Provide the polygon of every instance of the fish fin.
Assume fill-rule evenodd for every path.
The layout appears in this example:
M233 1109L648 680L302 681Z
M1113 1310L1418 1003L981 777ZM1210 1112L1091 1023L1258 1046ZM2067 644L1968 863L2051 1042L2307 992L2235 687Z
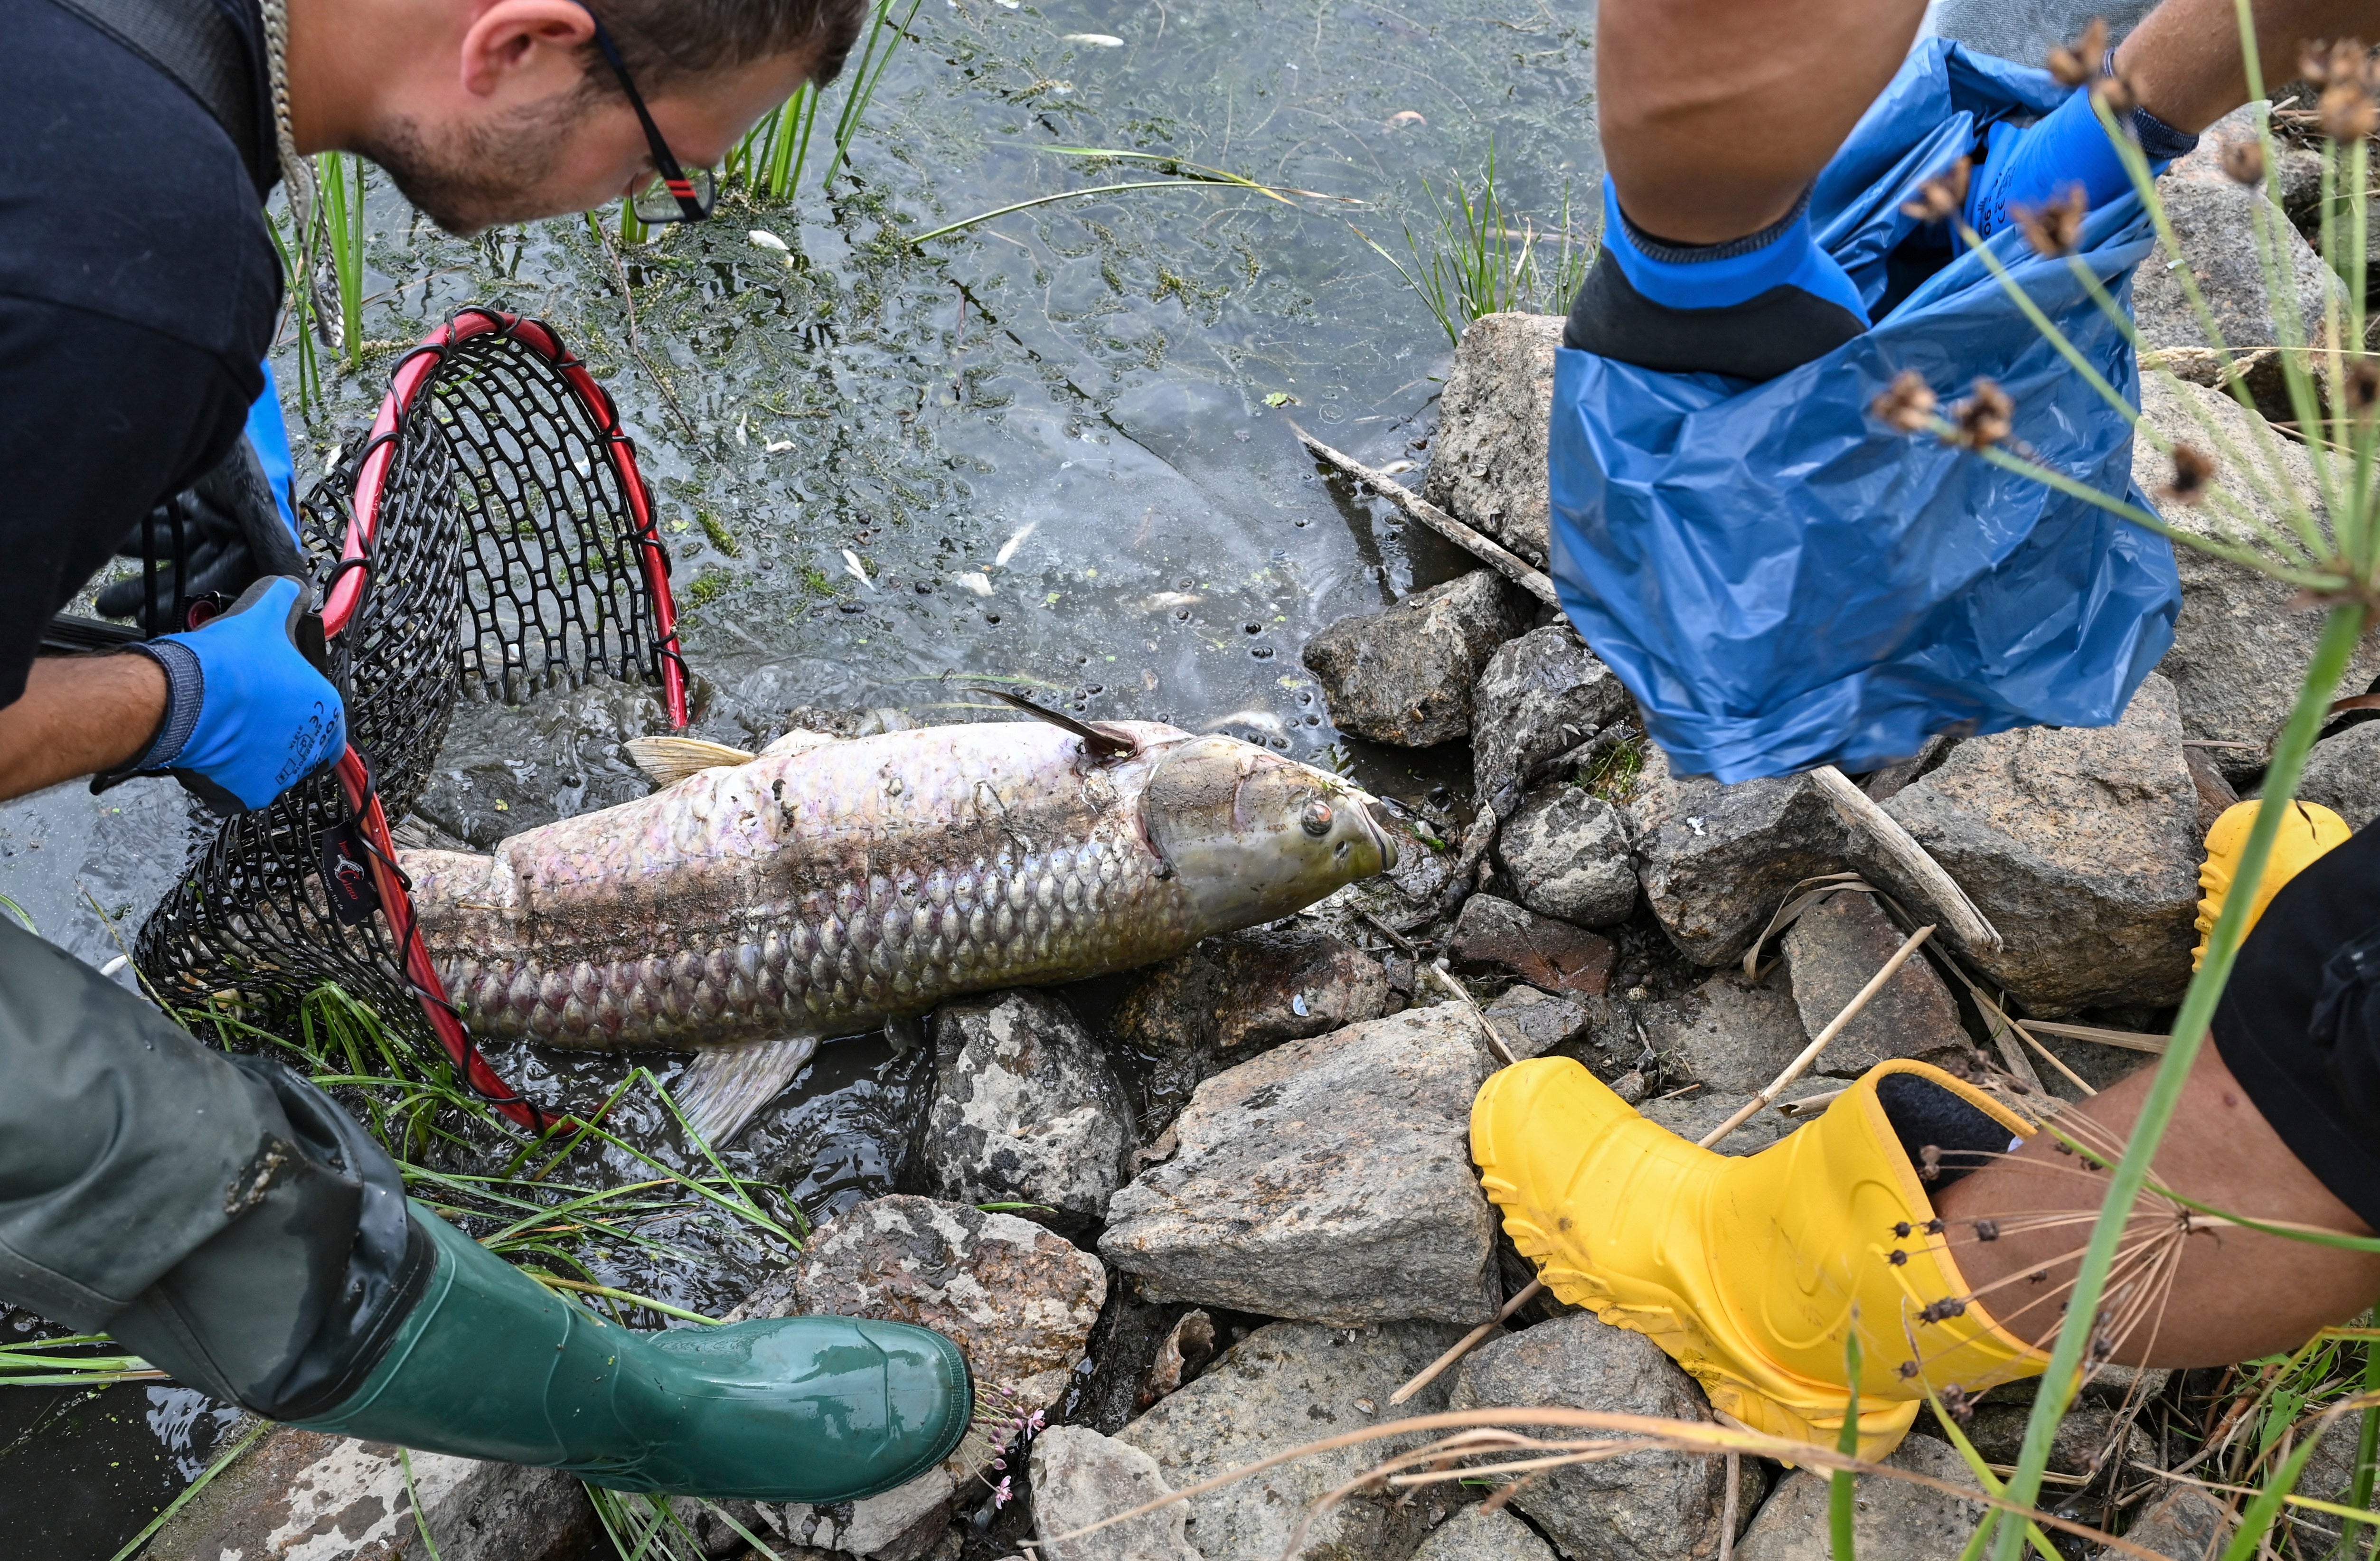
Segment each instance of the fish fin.
M725 1147L759 1110L785 1088L817 1051L817 1037L803 1036L759 1043L706 1047L676 1080L674 1095L690 1127L714 1150Z
M1137 751L1138 744L1132 739L1101 730L1087 723L1044 707L1004 689L974 684L965 691L990 696L1075 735L1083 742L1087 751L1100 758L1126 756Z
M759 756L774 758L792 757L832 744L840 740L832 734L795 727L783 733L760 749Z
M708 768L738 766L751 761L756 756L747 752L704 740L674 736L643 736L628 739L623 745L638 769L659 785L668 786Z

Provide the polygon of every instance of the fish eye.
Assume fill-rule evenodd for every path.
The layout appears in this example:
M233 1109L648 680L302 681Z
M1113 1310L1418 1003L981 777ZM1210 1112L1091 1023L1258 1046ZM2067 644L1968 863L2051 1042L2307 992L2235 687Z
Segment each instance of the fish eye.
M1317 798L1306 805L1302 817L1302 827L1307 834L1318 838L1328 834L1332 825L1334 815L1330 804Z

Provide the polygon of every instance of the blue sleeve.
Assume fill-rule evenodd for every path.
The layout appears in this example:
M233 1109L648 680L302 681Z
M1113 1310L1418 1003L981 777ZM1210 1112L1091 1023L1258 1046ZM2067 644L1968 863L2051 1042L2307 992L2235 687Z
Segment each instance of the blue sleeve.
M248 411L246 435L257 453L277 508L294 538L298 535L294 495L294 461L272 367L268 359L262 365L264 389Z

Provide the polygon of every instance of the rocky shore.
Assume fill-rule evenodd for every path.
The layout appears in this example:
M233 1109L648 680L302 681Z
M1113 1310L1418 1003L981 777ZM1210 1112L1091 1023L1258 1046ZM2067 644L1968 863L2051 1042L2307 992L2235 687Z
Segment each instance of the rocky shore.
M733 1507L734 1519L788 1560L994 1561L1032 1540L1044 1561L1258 1561L1282 1554L1312 1504L1399 1445L1378 1442L1285 1463L1077 1542L1056 1535L1323 1437L1444 1408L1557 1405L1707 1421L1701 1390L1649 1341L1538 1297L1402 1406L1390 1396L1529 1282L1470 1166L1466 1117L1478 1084L1513 1058L1574 1057L1665 1126L1697 1137L1753 1100L1925 922L1945 924L1796 1084L1721 1145L1750 1154L1796 1129L1794 1107L1891 1057L1937 1060L2034 1098L2075 1098L2145 1062L2189 977L2200 837L2216 812L2254 789L2315 633L2281 587L2184 552L2178 641L2117 726L1949 740L1858 782L1866 797L1944 868L2001 935L1998 948L1963 942L1874 830L1807 776L1727 786L1670 774L1617 681L1557 615L1485 568L1329 628L1305 648L1341 730L1393 747L1471 744L1475 799L1457 815L1415 808L1403 864L1282 924L1216 940L1138 976L1096 1012L1067 993L1015 991L944 1008L930 1026L932 1095L898 1192L842 1211L738 1314L821 1310L920 1321L958 1338L990 1398L1047 1428L1004 1451L978 1435L935 1473L880 1497L833 1508ZM1827 1554L1824 1481L1750 1460L1730 1498L1721 1460L1650 1452L1554 1472L1489 1507L1475 1484L1357 1493L1311 1521L1294 1554L1331 1561L1798 1561ZM394 1451L281 1428L169 1523L146 1554L164 1561L424 1557L414 1504L446 1561L566 1561L599 1540L577 1482L542 1472L420 1456L406 1480ZM1458 351L1423 493L1536 565L1548 552L1544 430L1560 319L1501 314L1476 321ZM2228 1520L2213 1497L2158 1478L2155 1414L2207 1397L2214 1373L2102 1376L2069 1421L2053 1461L2066 1511L2173 1557L2197 1555ZM2247 340L2271 338L2243 192L2201 153L2167 175L2185 265ZM2243 433L2251 415L2215 391L2162 256L2141 268L2143 347L2180 376L2144 376L2144 417L2180 436L2192 400ZM1980 1508L1923 1485L1869 1480L1859 1497L1857 1548L1865 1561L1935 1561L1956 1553ZM2301 792L2361 826L2380 815L2380 723L2348 724L2318 744ZM1987 1395L1965 1429L1990 1460L2013 1460L2030 1386ZM1926 1420L1894 1462L1970 1488L1973 1476ZM757 1553L715 1512L686 1511L721 1561ZM2122 1044L2013 1032L2001 1014L2085 1025ZM2292 268L2314 302L2336 280L2308 250ZM2333 1499L2350 1472L2336 1458L2301 1489ZM2348 693L2380 676L2380 648L2366 643ZM2153 491L2167 480L2143 444L2137 476ZM2303 214L2303 179L2271 188Z

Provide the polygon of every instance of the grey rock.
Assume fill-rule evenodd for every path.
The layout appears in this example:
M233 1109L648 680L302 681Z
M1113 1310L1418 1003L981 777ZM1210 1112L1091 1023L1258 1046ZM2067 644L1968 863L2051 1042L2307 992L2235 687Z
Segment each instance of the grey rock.
M1115 1194L1099 1252L1154 1298L1183 1299L1269 1315L1349 1325L1385 1319L1423 1318L1471 1325L1492 1317L1500 1299L1493 1266L1494 1218L1471 1169L1468 1150L1469 1105L1492 1066L1477 1023L1465 1010L1441 1005L1283 1045L1203 1083L1173 1127L1179 1150Z
M1553 1561L1555 1552L1525 1523L1501 1508L1490 1512L1475 1504L1460 1508L1428 1536L1413 1556L1413 1561Z
M2233 1525L2224 1503L2194 1486L2177 1484L2168 1486L2142 1510L2124 1535L2127 1540L2171 1561L2204 1561L2218 1554ZM2097 1554L2109 1557L2120 1554L2105 1548Z
M1210 1365L1200 1377L1123 1429L1117 1439L1150 1454L1163 1481L1177 1490L1324 1437L1444 1408L1449 1383L1441 1376L1404 1405L1390 1407L1390 1396L1462 1335L1462 1327L1410 1321L1348 1329L1305 1323L1275 1323L1257 1329ZM1309 1502L1413 1443L1402 1438L1385 1438L1287 1462L1187 1502L1189 1542L1206 1561L1245 1561L1281 1555ZM1316 1519L1306 1533L1303 1556L1367 1558L1408 1556L1419 1538L1420 1511L1364 1491Z
M1526 1482L1512 1502L1543 1530L1571 1561L1696 1561L1718 1554L1724 1487L1722 1460L1656 1451L1553 1470ZM1463 1359L1448 1402L1451 1410L1493 1407L1586 1409L1691 1421L1707 1420L1708 1404L1694 1382L1647 1337L1576 1313L1492 1339ZM1746 1464L1745 1511L1758 1501L1757 1464Z
M1547 561L1549 543L1548 443L1555 357L1564 323L1562 316L1498 312L1473 321L1457 347L1453 368L1440 398L1440 417L1423 495L1541 568Z
M879 1561L919 1561L933 1552L959 1502L960 1484L944 1465L887 1492L844 1506L823 1508L790 1503L780 1509L776 1527L798 1545Z
M1739 958L1796 882L1845 867L1847 835L1832 808L1807 776L1764 779L1725 787L1707 778L1678 778L1670 772L1665 754L1651 747L1627 808L1644 895L1670 938L1689 958L1706 965L1723 965Z
M2180 544L2174 549L2184 595L2173 647L2158 668L2180 696L2185 737L2250 745L2203 750L2236 788L2264 768L2271 743L2285 723L2319 635L2322 618L2297 604L2297 588ZM2232 450L2243 453L2260 447L2252 416L2220 393L2147 373L2142 379L2143 418L2169 439L2212 453L2219 447L2201 421L2207 418ZM2261 498L2258 488L2285 484L2304 495L2318 515L2315 478L2302 448L2277 438L2278 467L2252 475L2218 468L2217 481L2224 490L2268 525L2287 531L2286 517ZM2254 533L2211 505L2192 508L2168 502L2158 506L2168 524L2220 540L2245 541ZM2133 480L2153 494L2171 480L2164 461L2144 440L2135 440ZM2360 692L2380 672L2380 643L2367 637L2351 658L2342 689Z
M796 1271L795 1292L799 1311L917 1323L935 1329L956 1342L979 1383L994 1398L1034 1410L1057 1402L1085 1354L1089 1332L1107 1296L1107 1277L1098 1260L1043 1228L1006 1214L898 1193L856 1205L812 1233Z
M2321 154L2284 138L2276 139L2277 157L2268 163L2263 188L2304 232L2310 226L2318 230L2321 174ZM2258 123L2270 107L2269 101L2258 101L2237 108L2201 132L2197 148L2173 163L2163 176L2164 181L2230 182L2222 166L2227 149L2236 144L2259 142Z
M1830 895L1804 912L1782 941L1791 989L1803 1030L1813 1037L1824 1030L1896 951L1905 938L1867 894L1846 892ZM1840 1078L1855 1078L1877 1063L1896 1058L1922 1058L1967 1047L1968 1042L1952 993L1922 952L1910 959L1828 1046L1815 1066L1817 1071Z
M2227 345L2238 349L2283 345L2260 258L2259 229L2277 230L2298 312L2298 342L2318 333L2327 300L2346 309L2346 286L2265 193L2232 182L2216 172L2206 178L2169 178L2160 181L2159 193L2186 263ZM2203 333L2161 242L2134 275L2133 310L2143 349L2215 345Z
M1492 803L1501 814L1530 783L1532 772L1631 713L1633 702L1615 674L1588 650L1567 622L1558 622L1524 634L1496 649L1480 672L1472 696L1475 791L1481 801Z
M1130 1108L1108 1058L1062 1001L1044 992L1019 990L947 1004L934 1015L936 1095L923 1130L920 1160L933 1195L959 1204L1024 1202L1056 1210L1048 1222L1071 1232L1104 1217L1111 1194L1123 1182L1133 1141Z
M2295 793L2301 800L2318 804L2335 810L2353 829L2360 829L2380 817L2380 721L2366 720L2314 745Z
M1938 1561L1959 1555L1984 1508L1930 1488L1884 1476L1856 1476L1853 1552L1864 1561ZM1735 1553L1742 1561L1829 1561L1828 1479L1805 1470L1786 1476L1757 1514ZM1892 1467L1974 1488L1975 1479L1948 1442L1912 1434L1885 1461Z
M1199 1083L1258 1049L1378 1018L1389 1010L1392 992L1380 962L1336 935L1310 928L1284 926L1218 937L1150 969L1118 1006L1111 1023L1119 1040L1152 1059L1145 1082L1152 1120L1171 1118ZM1414 844L1404 854L1428 855L1427 848Z
M1759 984L1747 983L1738 970L1725 970L1675 998L1644 1005L1641 1014L1647 1042L1665 1058L1665 1073L1673 1068L1724 1093L1745 1096L1765 1087L1808 1045L1802 1018L1785 984L1774 976Z
M1965 43L1969 48L2027 66L2041 66L2049 49L2077 38L2094 17L2104 17L2110 26L2110 42L2118 41L2154 7L2155 0L1944 0L1930 18L1935 33Z
M1302 659L1323 684L1332 721L1345 732L1397 746L1425 747L1463 736L1471 730L1473 684L1496 647L1520 631L1524 622L1515 589L1491 570L1482 569L1407 597L1379 613L1355 615L1332 623L1308 641Z
M1509 973L1536 986L1586 995L1601 995L1607 990L1617 950L1611 940L1567 923L1539 915L1511 902L1483 893L1466 899L1453 930L1451 951L1463 965Z
M2102 729L2026 729L1965 741L1933 772L1882 805L1972 897L2006 940L2000 952L1968 950L1974 962L2038 1015L2050 1016L2089 1006L2176 1002L2188 980L2197 896L2196 791L2182 756L2180 709L2172 685L2154 673L2144 681L2119 723Z
M427 1561L413 1501L443 1555L456 1561L576 1561L601 1543L601 1529L579 1481L560 1472L419 1452L411 1454L411 1498L396 1447L276 1425L173 1516L141 1553L164 1561L219 1561L223 1555L281 1556L291 1536L305 1536L309 1554L371 1561Z
M1733 1093L1699 1087L1688 1093L1659 1097L1642 1103L1639 1114L1697 1144L1753 1098L1752 1092ZM1760 1152L1792 1132L1801 1123L1772 1107L1755 1113L1714 1147L1719 1154L1747 1156ZM1783 1104L1833 1092L1842 1087L1836 1081L1805 1077L1787 1088L1779 1098Z
M1049 1427L1033 1440L1028 1460L1036 1531L1046 1561L1201 1561L1185 1538L1186 1505L1179 1504L1065 1543L1051 1543L1054 1537L1129 1510L1172 1492L1152 1458L1140 1448L1075 1425Z
M2054 1438L2048 1466L2054 1473L2080 1477L2095 1474L2111 1463L2120 1468L2132 1458L2153 1462L2155 1446L2148 1434L2126 1421L2114 1405L2095 1400L2078 1400L2063 1419ZM2017 1461L2032 1410L2031 1403L1985 1403L1977 1406L1963 1431L1986 1461L2009 1465ZM2136 1476L2129 1470L2119 1478L2127 1482Z
M1587 1000L1574 996L1551 994L1526 985L1516 985L1489 1003L1484 1010L1487 1021L1516 1059L1538 1056L1556 1047L1592 1034L1595 1015Z
M1495 850L1521 903L1540 914L1583 926L1601 928L1625 921L1635 909L1637 884L1624 820L1617 807L1580 787L1562 783L1528 797L1501 829Z

